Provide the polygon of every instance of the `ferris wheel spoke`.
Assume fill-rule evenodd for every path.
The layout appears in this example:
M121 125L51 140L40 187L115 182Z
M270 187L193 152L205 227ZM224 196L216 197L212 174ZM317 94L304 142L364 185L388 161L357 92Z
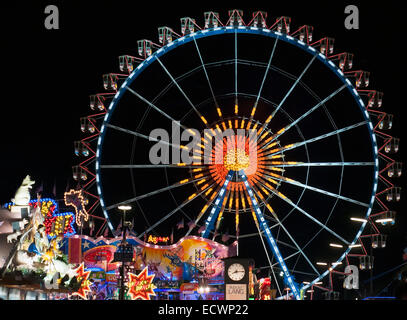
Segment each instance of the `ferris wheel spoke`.
M319 277L322 275L319 273L314 273L306 272L298 270L295 270L295 265L294 267L290 269L290 272L294 274L300 274L310 276L315 276ZM285 261L291 258L298 256L297 259L301 257L300 252L301 251L297 251L283 259L285 260ZM279 269L278 266L278 262L274 262L272 266Z
M133 165L100 165L101 170L102 169L129 169L127 168L134 169L138 169L159 168L202 168L205 166L199 165L189 165L181 163L179 164L153 164Z
M262 92L266 77L267 77L270 67L272 59L273 58L276 47L277 46L278 38L276 38L274 44L266 69L259 91L257 95L255 103L251 112L250 118L250 122L252 120L254 115L257 108L258 102L260 98Z
M280 244L285 247L289 248L293 250L299 250L293 245L288 243L281 240L275 239L276 243ZM261 230L261 233L263 237L267 237L266 236L264 233L266 232ZM249 236L244 235L246 236L242 236L239 238L245 238ZM276 221L276 225L278 226L279 225ZM270 231L272 228L273 227L269 227ZM254 234L249 235L252 236L256 234Z
M197 110L195 106L191 101L186 94L179 85L178 83L171 74L158 57L156 59L167 74L175 85L179 90L188 102L195 112L200 118L207 128L207 121L203 115Z
M130 130L117 126L110 124L106 124L106 128L107 127L129 134L151 141L161 143L172 147L179 148L185 148L184 146L180 145L176 145L164 140L160 140L150 136L147 136L138 132Z
M203 194L206 190L206 189L198 193L194 193L193 195L189 196L187 200L183 202L183 203L166 215L154 224L144 231L139 235L136 237L140 238L145 234L146 234L158 226L169 218L173 215L178 211L191 202L195 199Z
M324 134L301 142L290 144L280 148L274 149L269 152L267 157L272 158L270 157L284 152L290 150L297 148L306 144L314 142L341 133L358 127L364 125L368 123L367 121L363 121L353 125Z
M271 162L272 167L277 167L281 168L288 167L309 167L316 166L321 167L328 166L373 166L376 164L373 162L318 162L314 163L294 162L293 162L271 161L273 162Z
M252 215L253 213L253 218L258 231L259 236L261 241L271 270L280 295L282 295L274 270L274 265L273 265L268 253L268 251L265 245L263 238L262 232L260 229L260 227L253 208ZM278 263L277 264L278 266Z
M356 200L333 193L329 192L325 190L310 186L297 181L289 178L284 177L280 175L272 173L267 173L275 179L282 182L300 187L320 193L343 200L349 202L357 204L364 207L369 207L369 204Z
M200 51L196 40L194 36L193 38L194 42L197 52L199 56L203 71L204 71L206 77L210 90L213 100L217 109L217 110L219 117L222 117L222 113L217 101L216 97L215 97L214 93L209 77Z
M294 121L290 123L290 124L279 131L275 134L270 142L274 141L287 131L294 126L299 122L304 119L314 111L320 107L322 105L331 99L344 89L347 85L345 84L343 85L317 104L302 115Z
M313 270L319 275L320 275L318 271L312 263L308 257L301 248L289 232L280 220L274 211L269 204L266 204L266 206L269 211L277 222L277 223L283 230L292 242L296 248L302 255L306 260ZM264 185L267 189L269 187L265 185ZM271 190L273 193L273 188Z
M294 257L300 254L301 252L299 251L297 251L288 256L284 258L284 261L290 260L289 259ZM273 267L278 266L278 262L277 262L273 264ZM292 269L292 270L289 271L294 272L296 271Z
M254 218L265 232L268 242L283 271L288 282L288 285L297 299L300 299L299 289L298 289L297 285L293 280L291 274L286 265L284 260L283 260L279 249L274 238L271 233L266 221L259 207L258 203L255 198L254 193L249 183L246 175L242 169L239 173L249 196L253 210L254 214ZM292 240L295 245L294 238ZM268 204L268 210L270 207Z
M305 275L310 276L315 276L315 273L306 272L297 270L290 270L290 272L297 274ZM261 267L257 268L259 269L268 269L271 267L267 266L263 266ZM275 263L274 262L273 267L275 266L276 269L281 270L282 270L282 269L278 267L277 263Z
M281 244L281 245L294 250L296 250L298 249L294 246L288 243L278 239L274 239L277 244ZM239 239L250 238L255 236L259 234L257 233L250 233L242 235L241 236L240 234ZM274 225L269 227L270 230L276 227L280 225L276 222ZM261 230L261 233L263 237L266 237L265 232L264 230ZM236 236L232 235L228 235L232 238L236 238ZM265 217L266 219L266 214Z
M205 204L198 215L194 222L195 225L197 225L200 220L207 210L212 204L219 192L221 188L222 187L215 188L215 192L213 189L214 189L213 184L212 186L208 188L204 188L208 191L205 192L205 196L207 196L212 193L207 203L205 203ZM188 236L191 232L193 229L194 228L190 228L186 234L185 236Z
M301 79L316 58L318 56L314 55L313 57L307 65L300 75L296 80L289 90L285 96L274 111L272 113L270 117L270 119L274 117L286 100L294 89L301 80Z
M148 193L134 197L132 198L110 206L106 207L107 210L110 210L116 208L120 205L123 205L131 203L151 196L156 195L163 192L176 188L196 182L203 179L206 176L195 179L186 179L176 183L170 186L165 187Z
M327 231L347 245L351 244L350 243L350 242L345 239L332 230L324 224L314 217L308 213L303 209L290 200L290 199L274 188L269 185L264 186L268 189L281 199L285 201L304 215L313 221Z
M176 120L166 113L159 108L151 102L142 96L132 89L130 87L126 86L126 89L129 91L141 100L147 104L165 117L173 122L177 124L184 129L187 130L187 128L183 125L177 120Z
M218 215L222 209L222 207L225 197L227 193L227 187L230 182L235 174L233 170L229 170L227 175L225 181L222 186L219 190L218 194L216 195L216 199L212 208L205 222L205 229L202 235L202 237L206 238L208 237L211 230L213 228Z
M235 64L234 63L235 67L235 108L237 108L237 104L238 86L238 79L237 62L237 33L235 30L234 37L234 42ZM237 113L237 110L235 110L235 113Z

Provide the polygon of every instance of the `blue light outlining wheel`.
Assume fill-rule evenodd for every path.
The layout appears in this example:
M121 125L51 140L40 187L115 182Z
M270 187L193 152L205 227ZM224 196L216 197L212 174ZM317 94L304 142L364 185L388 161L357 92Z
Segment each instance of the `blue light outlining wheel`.
M342 267L352 259L367 256L363 243L364 231L367 224L378 236L379 230L372 216L378 217L389 210L371 214L376 206L387 209L377 195L397 195L397 187L386 185L384 191L377 192L381 175L379 159L389 168L390 158L380 157L382 148L391 152L398 148L398 138L386 139L382 147L378 148L378 127L388 124L388 118L372 109L381 104L382 93L364 89L369 83L369 73L361 70L352 71L353 55L348 53L334 54L332 37L312 42L312 27L304 26L290 33L291 18L281 16L267 28L265 12L255 12L251 21L245 25L241 10L229 10L229 21L224 26L215 12L205 12L205 28L200 28L193 18L182 18L182 36L167 27L159 28L159 44L146 40L138 40L138 52L141 57L120 56L120 69L130 74L106 74L103 79L105 89L114 91L109 95L91 96L91 107L101 106L100 127L97 137L94 178L101 208L109 228L113 233L118 222L113 213L119 205L132 203L137 205L139 227L135 232L138 237L171 229L181 217L190 222L186 236L198 230L198 234L215 239L220 234L229 234L228 226L236 229L236 235L229 235L243 247L246 242L249 247L260 238L266 257L264 269L270 271L281 298L284 284L296 300L311 286L333 291L332 283L321 285L327 275ZM184 131L194 127L201 132L202 151L191 164L181 160L164 163L148 163L149 150L160 140L152 134L154 129L165 125L166 120L170 129ZM225 133L228 129L256 130L257 134L255 154L249 152L252 141L233 136L238 146L232 149L216 144L206 144L209 140ZM188 148L179 142L171 141L166 143L173 151ZM174 209L161 208L158 203L175 203ZM84 165L76 169L79 174L90 169ZM130 149L123 147L123 140L132 141ZM277 278L275 270L282 271L283 279ZM214 164L215 155L224 161ZM104 109L104 102L110 99L109 107ZM211 155L205 159L205 149ZM164 193L168 198L158 200ZM164 213L158 213L161 209L169 209ZM249 226L249 218L256 223Z

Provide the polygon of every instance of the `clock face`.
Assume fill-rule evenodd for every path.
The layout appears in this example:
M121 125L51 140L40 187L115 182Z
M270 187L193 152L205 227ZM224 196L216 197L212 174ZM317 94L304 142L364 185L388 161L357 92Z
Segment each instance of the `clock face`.
M230 279L234 281L240 281L245 275L245 269L243 265L239 263L235 263L231 265L230 266L227 272Z

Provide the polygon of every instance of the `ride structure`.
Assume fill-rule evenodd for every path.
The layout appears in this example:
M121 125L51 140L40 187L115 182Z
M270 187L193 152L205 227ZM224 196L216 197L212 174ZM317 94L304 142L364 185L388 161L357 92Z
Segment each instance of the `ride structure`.
M81 118L81 131L87 136L75 143L75 154L86 159L73 168L73 176L81 185L90 219L100 220L96 237L108 228L115 236L116 230L113 212L121 205L136 203L140 219L148 226L135 231L138 238L175 223L175 216L180 214L189 221L188 235L197 227L200 234L213 240L220 234L228 233L227 225L235 228L234 238L240 245L258 238L265 253L265 269L270 270L281 299L290 296L300 300L308 290L313 298L315 288L326 292L325 299L338 299L332 279L333 275L350 275L338 269L358 261L360 270L372 270L373 258L366 249L368 241L373 248L385 248L386 236L380 230L394 224L396 214L384 202L395 202L400 200L400 188L389 180L402 176L402 164L387 155L399 152L399 139L383 132L392 128L393 115L382 112L383 92L367 89L370 83L370 72L363 70L353 70L354 55L348 52L334 53L334 38L324 37L314 42L314 27L304 24L293 31L291 17L277 17L271 24L267 24L267 12L255 11L247 24L243 18L243 10L228 10L228 20L223 24L218 12L205 12L203 28L191 17L181 18L181 34L168 27L159 27L159 44L145 39L137 41L137 53L141 58L125 55L119 57L119 69L127 74L111 73L103 75L103 88L109 92L90 95L91 115ZM173 141L164 143L152 135L154 129L166 122L193 135L200 134L199 151L192 155L193 162L146 163L152 143L190 153L192 148ZM158 214L152 202L144 202L165 193L177 206L168 213ZM240 129L255 131L255 135L235 133ZM157 183L159 178L167 180L164 188ZM155 189L147 189L146 178L150 185L157 185ZM128 105L137 104L136 110L129 111ZM289 288L290 294L284 294L282 286ZM125 148L123 140L130 144L132 148ZM97 216L99 205L103 216ZM227 143L229 138L233 141L232 147ZM132 195L126 194L127 189L132 190Z

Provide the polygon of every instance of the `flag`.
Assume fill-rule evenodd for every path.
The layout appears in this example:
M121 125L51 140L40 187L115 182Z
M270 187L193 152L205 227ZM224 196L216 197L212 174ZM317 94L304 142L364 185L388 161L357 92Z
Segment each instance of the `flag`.
M40 183L42 184L38 186L35 191L36 194L44 192L43 191L43 182Z
M68 262L72 264L78 264L82 262L82 256L81 252L82 240L81 238L70 237L69 239L68 246Z
M70 188L70 186L69 179L67 179L66 187L65 192L69 192Z
M227 242L230 238L230 237L227 230L226 233L222 235L222 240L223 242Z
M189 230L192 230L196 225L194 221L191 221L187 223Z
M93 236L94 229L95 225L93 220L91 220L93 219L89 220L90 236Z
M204 232L205 230L205 225L201 226L198 230L198 234L200 234Z
M183 219L176 225L177 229L185 228L184 227L184 219Z
M52 193L55 199L56 199L56 180L55 178L54 183Z

